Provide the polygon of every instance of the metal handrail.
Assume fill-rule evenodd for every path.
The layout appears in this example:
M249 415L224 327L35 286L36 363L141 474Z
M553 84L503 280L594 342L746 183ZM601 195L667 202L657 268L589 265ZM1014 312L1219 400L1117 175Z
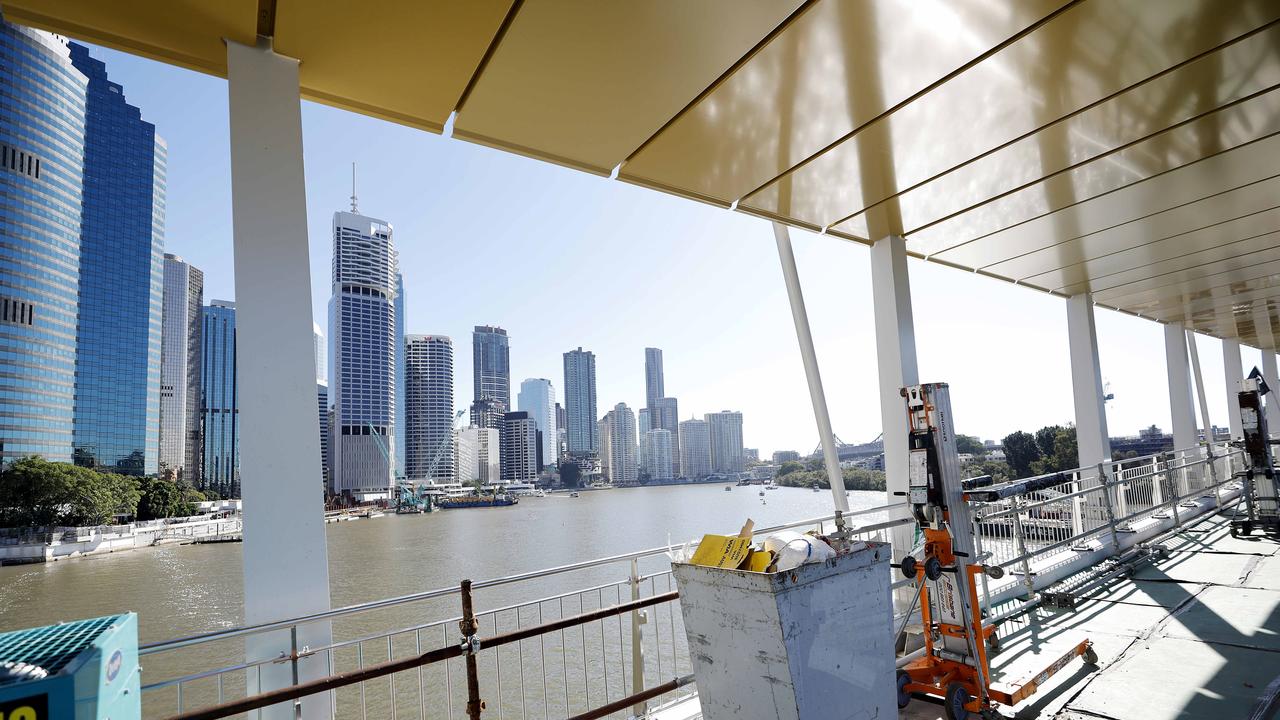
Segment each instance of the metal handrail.
M426 591L350 605L304 616L287 619L212 631L184 637L140 644L139 654L144 655L179 649L193 645L288 629L297 626L405 604L450 596L459 593L458 587L445 587ZM542 578L565 573L667 553L671 550L671 545L652 548L511 575L473 583L474 590L497 587L523 581ZM754 530L754 536L802 526L817 524L835 520L832 514ZM903 509L907 506L904 502L844 513L845 518Z

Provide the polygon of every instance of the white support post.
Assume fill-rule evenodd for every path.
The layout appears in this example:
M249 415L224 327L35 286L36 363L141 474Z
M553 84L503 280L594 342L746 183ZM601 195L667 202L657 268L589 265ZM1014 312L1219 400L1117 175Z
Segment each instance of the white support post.
M243 531L244 621L250 625L327 611L330 605L318 418L315 409L315 367L311 289L297 60L275 54L265 40L257 48L227 41L235 281L237 308L237 367L241 426L240 457L244 505ZM286 657L304 647L324 647L332 640L328 621L300 625L294 639L289 630L251 636L245 643L249 661ZM320 653L295 662L268 663L247 676L249 694L322 677L327 673L327 655ZM302 701L301 718L328 718L332 715L331 698L323 694ZM291 702L262 710L262 718L297 718Z
M1197 446L1197 431L1192 394L1185 329L1181 324L1169 323L1164 326L1169 395L1174 438L1174 449L1179 451ZM1184 494L1187 490L1177 479L1186 475L1180 471L1169 476L1174 486L1173 491L1176 495ZM1194 459L1192 455L1185 453L1176 453L1174 465Z
M1212 426L1207 405L1206 392L1201 371L1195 334L1192 330L1188 329L1186 333L1186 341L1188 346L1191 364L1191 368L1201 419L1201 424L1204 434L1206 455L1211 455L1214 440ZM1198 467L1185 473L1187 477L1194 477L1202 483L1205 479L1205 467ZM1197 460L1201 456L1197 455Z
M1078 462L1080 468L1092 468L1111 460L1111 454L1100 368L1093 303L1090 293L1069 297L1066 302L1068 334L1078 448ZM1076 498L1074 515L1076 535L1082 532L1081 513L1088 512L1096 522L1101 522L1105 507L1105 499L1098 493ZM1088 472L1081 472L1081 483L1089 483L1092 479L1101 482L1106 478L1090 478Z
M891 234L875 242L870 251L875 328L887 493L889 503L901 503L908 488L908 435L901 389L919 383L912 307L904 238ZM900 525L891 531L891 540L895 559L910 551L914 538L914 527Z
M1277 355L1271 350L1264 347L1261 351L1262 359L1262 369L1264 380L1272 391L1264 400L1264 404L1269 435L1275 436L1280 433L1280 379L1280 375L1277 371Z
M774 221L773 228L777 247L807 380L810 397L821 441L826 469L833 497L834 507L839 513L848 513L849 507L830 419L807 314L788 230L785 225Z
M1243 375L1240 346L1237 340L1222 340L1225 385L1226 386L1228 421L1232 439L1238 439L1242 437L1243 433L1238 394L1241 390Z

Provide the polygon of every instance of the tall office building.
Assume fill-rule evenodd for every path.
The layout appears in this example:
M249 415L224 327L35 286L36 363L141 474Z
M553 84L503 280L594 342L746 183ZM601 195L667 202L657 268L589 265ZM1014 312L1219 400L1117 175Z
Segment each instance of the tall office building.
M649 464L650 458L648 442L649 440L648 433L653 427L650 418L650 412L648 408L642 408L637 411L637 432L639 447L637 458L638 472L651 476Z
M469 409L469 419L470 425L497 430L501 428L502 420L506 410L499 401L487 399L473 401Z
M389 497L395 479L396 359L396 295L398 264L391 225L382 220L358 214L353 200L352 212L333 213L333 290L332 333L335 350L333 361L334 382L331 391L336 412L330 490L335 494L348 494L357 499Z
M201 317L203 305L203 272L176 256L168 253L164 255L160 407L160 470L173 470L181 478L194 482L200 477L198 462L204 448L200 436L201 402Z
M535 483L539 473L539 461L540 451L538 439L539 433L536 421L528 412L516 411L505 414L500 435L501 467L501 479L503 483L522 482Z
M708 429L712 470L715 473L724 473L741 472L744 468L743 437L743 420L741 412L722 411L717 413L710 413L703 416L708 425Z
M451 483L456 476L453 424L454 412L454 372L452 339L438 335L406 335L405 340L405 404L402 415L405 427L405 477L411 481L427 480Z
M201 325L202 441L201 475L196 487L202 491L212 491L222 498L240 498L240 484L238 460L238 407L236 357L236 314L234 302L211 299L210 305L203 308Z
M563 406L558 402L555 407L556 415L556 439L557 457L567 452L566 441L566 427L567 417Z
M499 429L471 426L459 431L457 444L458 470L458 481L465 484L477 481L486 484L497 484L501 477L501 461L499 437Z
M712 474L711 445L708 423L704 420L690 419L679 423L681 462L683 477L694 479L700 479Z
M140 109L127 103L122 86L109 80L104 63L91 57L85 46L70 44L71 61L86 78L82 213L79 229L78 321L76 325L76 355L74 459L79 464L132 474L156 473L159 452L164 230L167 150L152 124L142 120ZM189 419L199 408L198 397L193 404L189 376L182 401L188 422L182 426L188 436L179 441L185 453L175 458L175 466L191 463ZM43 91L41 112L75 112L71 95L53 87ZM50 175L48 182L59 185L65 202L71 177ZM198 333L199 301L188 312L188 330ZM67 75L63 68L40 76L60 84ZM63 252L75 254L73 239L62 246ZM36 307L36 318L52 307ZM25 128L28 121L19 118L16 127ZM25 131L19 137L35 138Z
M671 433L672 445L672 465L670 469L671 477L683 477L680 464L679 419L678 402L676 398L668 397L657 398L651 412L651 429L665 429Z
M608 435L608 456L602 456L602 462L607 462L609 479L616 484L635 484L638 478L636 421L634 413L625 403L618 403L605 417L603 421L602 436Z
M0 324L0 461L1 466L35 453L60 462L71 462L76 404L77 307L80 277L79 261L85 131L85 76L73 66L66 40L52 34L0 22L0 87L4 88L0 111L0 219Z
M406 382L405 303L403 277L402 273L396 273L396 292L394 304L395 317L396 377L396 388L395 405L393 421L396 441L394 445L395 472L397 477L406 477L406 425L404 417L404 411L406 400Z
M473 362L474 400L490 400L500 405L504 413L511 410L509 341L507 333L503 328L490 326L475 326L473 334Z
M594 353L578 348L563 354L565 383L566 439L567 451L571 454L588 454L598 452L597 424L596 373Z
M657 400L665 396L664 381L663 358L662 350L658 348L645 348L645 368L646 406L652 412L656 405Z
M554 386L550 380L542 378L530 378L522 381L517 399L517 409L528 413L537 424L537 428L541 436L542 466L558 464L556 420L556 394Z
M330 480L330 444L331 436L329 418L330 401L328 374L328 348L325 336L318 323L313 323L313 350L316 367L317 400L321 455L321 467L324 486L328 488Z
M647 439L645 445L649 456L646 463L649 469L650 479L655 480L669 480L673 478L672 468L674 465L672 459L673 445L671 432L664 429L651 429L646 434Z

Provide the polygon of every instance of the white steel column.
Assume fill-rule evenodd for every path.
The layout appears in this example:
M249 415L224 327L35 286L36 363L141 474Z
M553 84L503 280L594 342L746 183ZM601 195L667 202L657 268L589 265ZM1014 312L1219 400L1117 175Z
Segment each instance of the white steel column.
M1167 323L1164 328L1168 382L1175 450L1197 446L1197 431L1190 382L1190 374L1185 330L1181 324Z
M1264 347L1261 351L1263 378L1271 390L1264 402L1269 435L1275 436L1280 433L1280 382L1277 370L1277 355L1271 350Z
M1238 394L1241 390L1243 375L1239 341L1223 339L1222 343L1225 385L1226 385L1228 421L1232 439L1241 438L1243 433L1240 412Z
M1186 330L1186 339L1190 356L1192 376L1194 381L1197 403L1200 409L1201 423L1206 443L1212 446L1213 442L1212 426L1207 406L1207 399L1201 371L1195 334L1192 330Z
M890 503L904 502L904 496L893 493L906 493L908 489L908 436L904 401L900 393L902 387L919 384L912 308L904 238L891 235L874 242L870 251L878 375L879 379L887 495ZM891 539L895 559L910 551L915 531L910 525L893 528Z
M1111 455L1097 343L1094 310L1091 294L1086 293L1069 297L1066 301L1070 356L1078 447L1079 466L1083 468L1094 467L1097 463L1111 461Z
M252 625L325 611L330 607L318 420L315 407L315 357L297 60L275 54L265 40L254 48L227 41L231 155L235 284L237 307L237 367L241 430L240 455L244 507L243 554L245 623ZM248 660L275 658L294 650L289 630L251 636L245 643ZM263 664L261 674L248 672L249 693L292 685L293 669L290 662ZM332 636L329 622L299 626L296 648L328 646ZM314 679L327 674L327 658L321 653L298 661L298 681ZM303 701L303 718L331 717L330 697L324 694ZM262 711L263 718L294 718L294 708L288 702Z
M1078 490L1096 486L1102 479L1086 469L1111 460L1111 455L1097 343L1094 310L1091 294L1085 293L1069 297L1066 302L1069 348L1078 448L1078 463L1082 470ZM1083 520L1086 515L1105 524L1105 500L1100 494L1094 493L1086 496L1073 498L1073 531L1078 534L1084 530ZM1116 507L1124 506L1123 497L1118 497Z
M788 228L780 223L774 221L773 226L779 256L806 375L808 387L822 446L825 464L835 509L842 513L847 513L849 508L827 405L795 261Z

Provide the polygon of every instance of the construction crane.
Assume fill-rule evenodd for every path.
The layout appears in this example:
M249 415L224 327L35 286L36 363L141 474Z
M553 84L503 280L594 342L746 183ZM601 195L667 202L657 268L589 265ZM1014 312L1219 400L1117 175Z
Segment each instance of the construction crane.
M424 493L426 488L416 486L411 481L406 480L398 483L397 513L414 513L429 512L433 509L430 496ZM465 409L456 412L450 425L450 430L441 440L436 448L431 461L425 472L425 478L433 478L447 447L452 443L458 423L465 414ZM384 446L379 442L380 449L387 455Z

